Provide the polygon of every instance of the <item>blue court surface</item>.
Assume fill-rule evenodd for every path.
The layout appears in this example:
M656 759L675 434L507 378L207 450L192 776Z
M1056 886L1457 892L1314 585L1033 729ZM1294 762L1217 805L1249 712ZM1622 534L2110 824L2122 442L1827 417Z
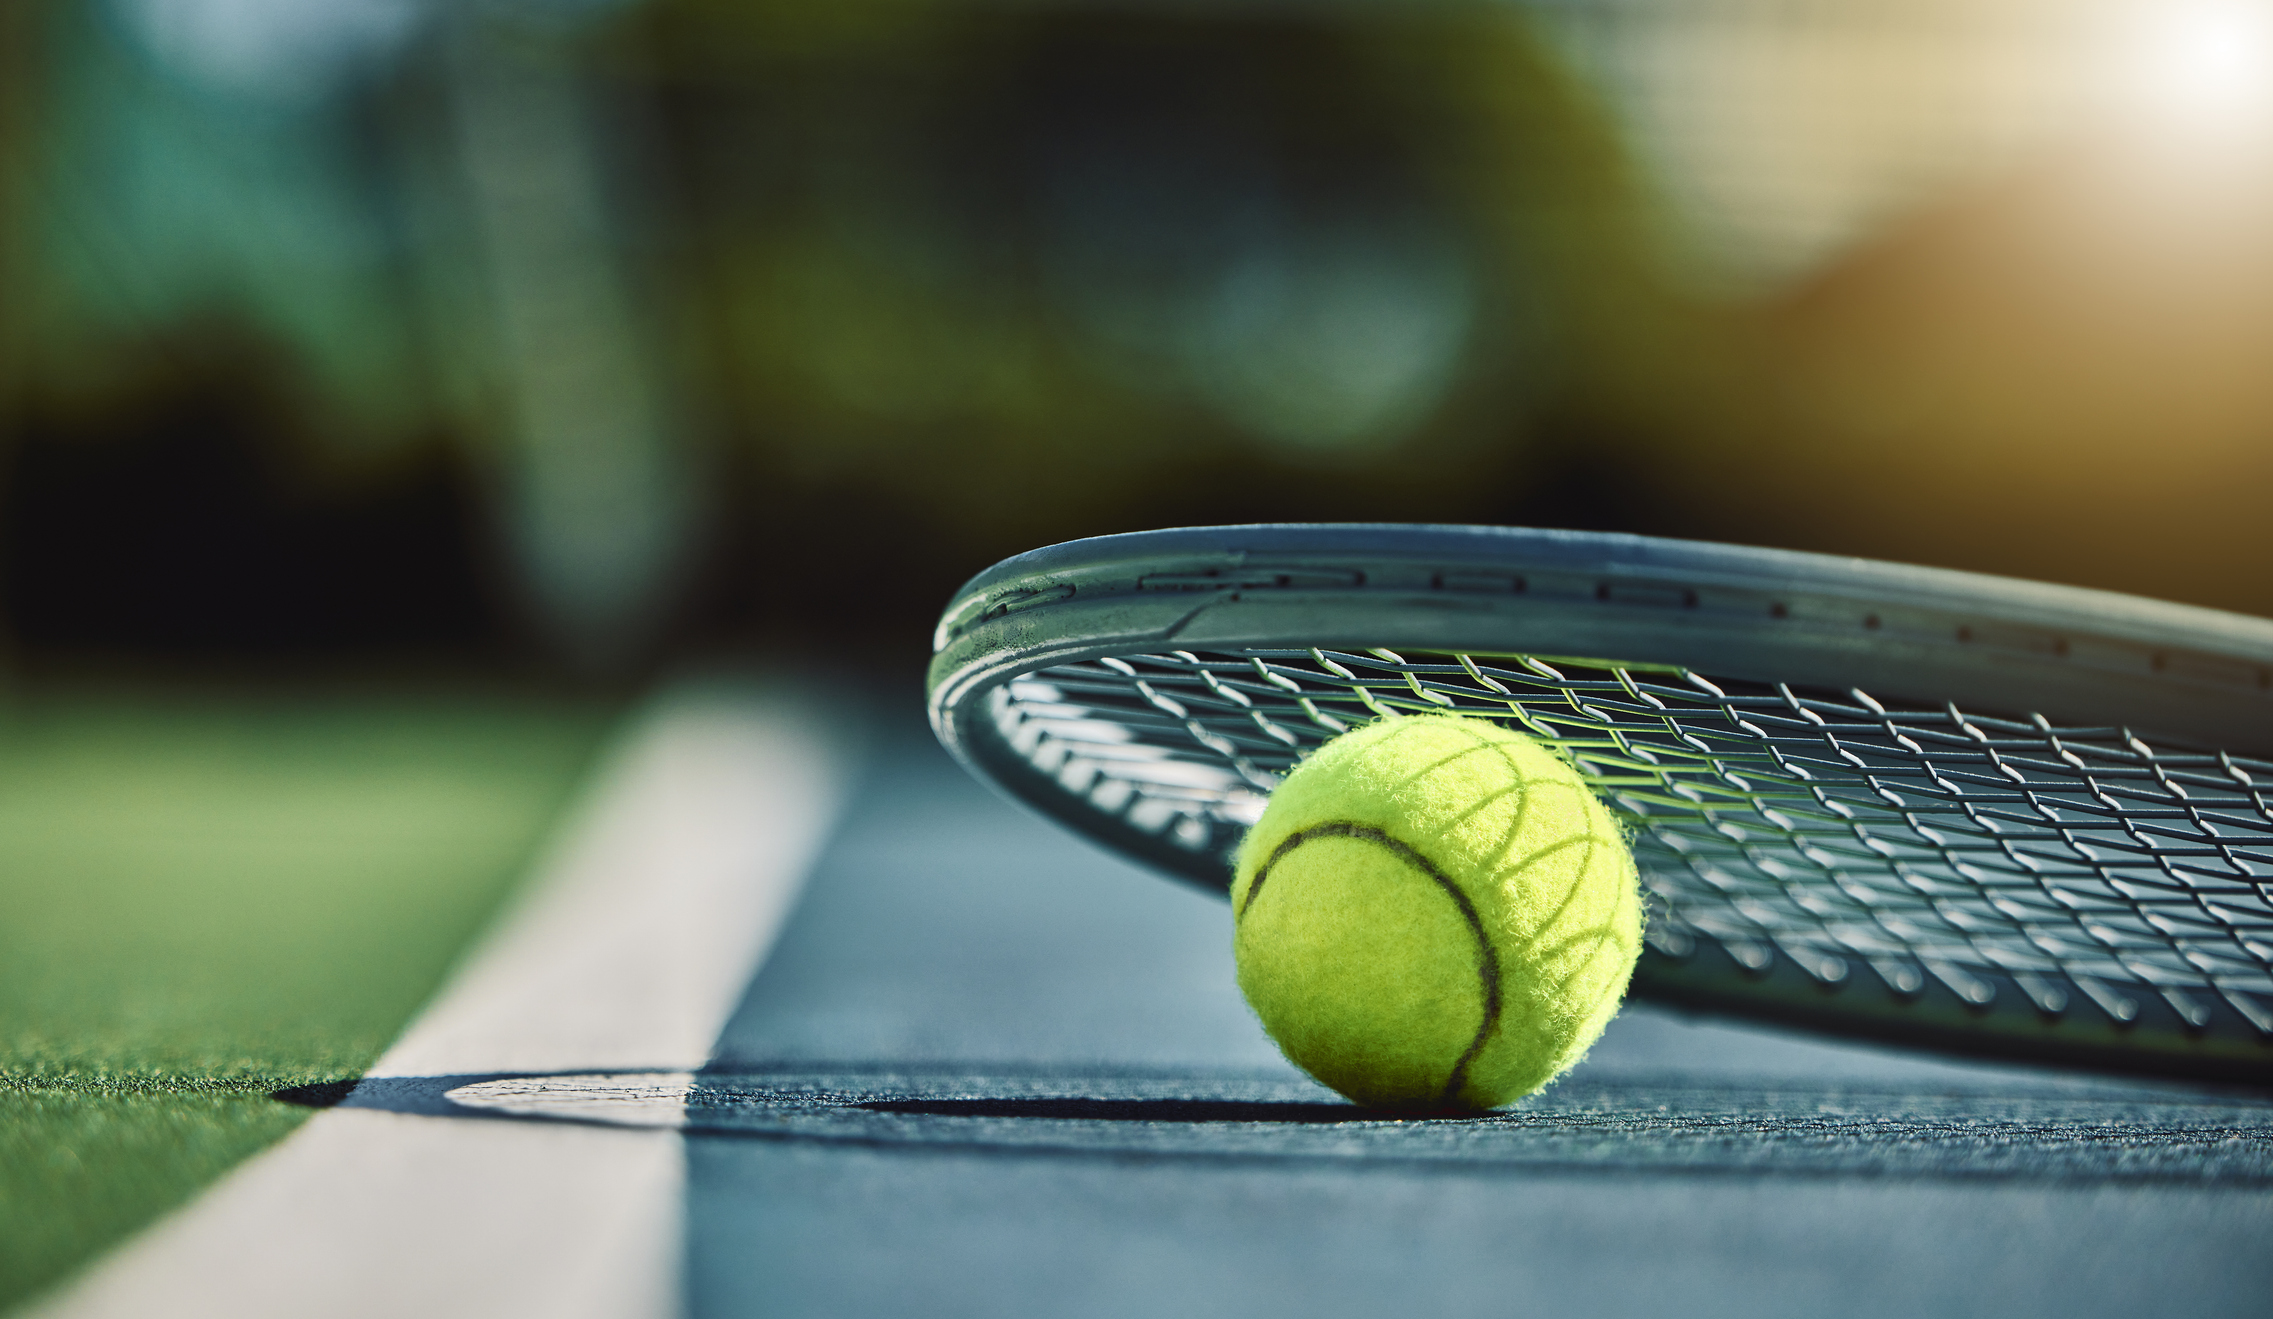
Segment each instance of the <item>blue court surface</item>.
M688 1103L687 1305L693 1315L1396 1315L2263 1315L2273 1295L2273 1107L2263 1095L1956 1063L1630 1006L1584 1065L1547 1093L1487 1119L1384 1122L1344 1105L1282 1062L1238 997L1222 901L1127 865L992 796L913 728L875 746L864 786Z

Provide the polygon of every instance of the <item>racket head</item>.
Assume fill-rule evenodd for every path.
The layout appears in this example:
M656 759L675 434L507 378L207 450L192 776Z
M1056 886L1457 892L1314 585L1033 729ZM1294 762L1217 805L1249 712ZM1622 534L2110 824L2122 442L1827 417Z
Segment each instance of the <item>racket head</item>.
M1633 827L1653 914L1634 993L1659 1001L1988 1056L2262 1084L2273 1073L2273 622L2109 593L1856 559L1622 535L1514 528L1292 524L1166 530L1080 540L1007 559L967 583L939 621L928 691L940 740L983 780L1110 848L1210 890L1226 889L1232 850L1279 775L1338 728L1400 712L1444 709L1525 729L1565 750Z

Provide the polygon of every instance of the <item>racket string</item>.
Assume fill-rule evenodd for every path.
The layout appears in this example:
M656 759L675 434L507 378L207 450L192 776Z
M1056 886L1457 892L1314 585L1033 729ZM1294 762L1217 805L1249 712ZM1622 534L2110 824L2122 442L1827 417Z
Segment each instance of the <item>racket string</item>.
M993 691L990 712L998 733L1033 766L1097 809L1193 852L1229 854L1279 777L1328 737L1377 717L1442 712L1492 719L1528 732L1572 759L1632 826L1652 910L1648 938L1661 955L1688 958L1707 940L1755 971L1781 956L1829 986L1866 967L1896 995L1920 994L1931 976L1967 1002L1986 1007L2000 978L2018 987L2035 1011L2056 1016L2084 1003L2120 1024L2151 994L2197 1027L2213 994L2273 1035L2273 817L2265 794L2273 763L2149 744L2125 728L2056 726L2041 717L1901 706L1862 692L1738 682L1667 666L1541 656L1442 655L1305 648L1127 655L1043 669Z

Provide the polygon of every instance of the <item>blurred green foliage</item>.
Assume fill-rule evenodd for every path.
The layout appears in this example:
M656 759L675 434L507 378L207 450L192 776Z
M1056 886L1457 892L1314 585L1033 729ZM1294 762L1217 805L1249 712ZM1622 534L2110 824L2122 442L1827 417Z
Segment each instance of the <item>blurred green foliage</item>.
M1833 0L1248 5L670 0L480 6L36 0L10 7L0 101L0 521L10 520L8 454L80 446L113 454L119 487L165 482L134 444L195 410L214 447L255 450L274 487L455 483L396 503L471 510L447 540L456 590L593 672L700 639L912 649L953 584L997 557L1059 539L1152 525L1283 519L1514 520L1863 552L2273 610L2248 509L2273 472L2273 397L2254 365L2273 318L2272 175L2248 132L2182 143L2104 117L2126 52L2091 49L2087 19L2035 0L1859 5ZM73 557L0 532L0 595L102 594ZM2151 432L2165 440L2141 484L2116 460ZM255 582L238 617L297 615Z
M375 53L263 65L207 31L134 17L175 10L123 1L29 6L14 19L53 76L26 90L7 231L19 251L0 310L20 359L0 426L71 442L222 383L260 433L299 436L269 462L351 472L443 440L466 455L525 598L593 615L568 629L651 626L625 599L836 556L911 563L864 613L906 629L965 571L1040 541L1163 522L1318 517L1493 519L1536 503L1575 446L1632 446L1708 413L1688 396L1715 380L1725 327L1660 268L1646 183L1633 175L1606 114L1515 7L1479 3L1198 10L884 0L829 6L654 0L566 19L541 6L450 13L370 42ZM762 631L863 623L820 590L696 591L691 609ZM576 602L593 553L632 574L611 603ZM603 415L625 453L660 444L677 457L608 457L575 421ZM673 494L674 463L698 493Z
M159 59L125 17L158 5L36 3L11 7L11 52L38 72L12 93L19 123L7 220L17 258L7 269L5 312L16 344L16 388L48 408L99 409L174 375L240 371L294 413L312 457L339 457L427 436L438 423L411 286L406 286L405 221L386 160L373 155L367 111L356 102L216 83Z
M1657 268L1642 188L1589 97L1507 7L1281 10L1230 15L879 5L903 25L817 26L771 8L671 0L642 10L636 77L652 78L691 198L671 274L724 418L783 488L850 477L927 511L929 536L963 543L962 554L1144 522L1235 515L1477 516L1503 508L1534 475L1549 418L1634 430L1705 371L1712 325ZM1247 346L1206 332L1274 244L1330 297L1336 258L1355 265L1404 238L1400 224L1443 235L1466 304L1441 391L1370 430L1271 421L1291 404L1262 365L1228 382L1207 373ZM1295 360L1291 385L1363 414L1368 399L1333 391L1342 363L1327 345L1318 366ZM1397 314L1360 299L1288 309L1287 318ZM1241 329L1296 340L1306 327L1274 321ZM1241 233L1242 207L1277 212ZM1307 251L1357 230L1347 249ZM1199 336L1199 363L1177 341Z

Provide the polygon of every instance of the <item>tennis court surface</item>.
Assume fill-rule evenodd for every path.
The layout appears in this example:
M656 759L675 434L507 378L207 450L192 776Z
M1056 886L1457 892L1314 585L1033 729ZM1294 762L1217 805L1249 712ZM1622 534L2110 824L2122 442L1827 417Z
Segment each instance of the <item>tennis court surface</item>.
M935 748L908 693L873 692L866 736L794 692L762 687L677 692L635 713L584 769L580 794L555 786L592 744L590 714L555 715L517 820L559 805L549 845L492 823L488 857L520 847L531 881L383 1057L340 1044L330 1068L236 1068L206 1053L151 1062L176 1115L223 1087L242 1136L181 1181L182 1208L29 1303L36 1314L519 1313L749 1315L1208 1314L2257 1315L2273 1282L2273 1102L2259 1094L1942 1061L1629 1007L1583 1067L1545 1094L1488 1119L1389 1122L1352 1110L1281 1062L1237 996L1221 902L1118 861L993 797ZM23 1081L11 1092L10 1183L34 1160L117 1146L114 1136L52 1116L67 1101ZM142 1149L164 1149L174 1128L142 1115Z

